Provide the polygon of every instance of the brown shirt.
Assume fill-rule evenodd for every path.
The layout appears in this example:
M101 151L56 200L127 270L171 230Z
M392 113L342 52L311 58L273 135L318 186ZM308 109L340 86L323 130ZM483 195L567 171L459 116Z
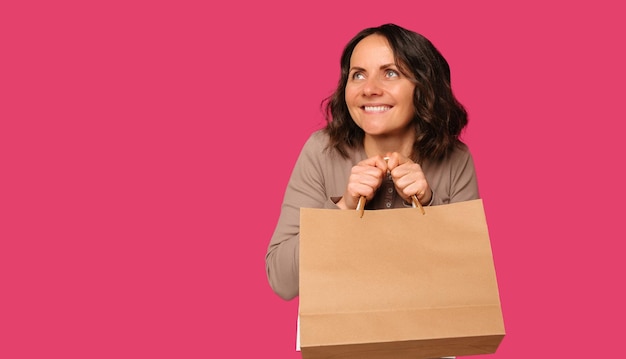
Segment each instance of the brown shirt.
M328 136L320 130L311 135L303 147L292 173L285 192L280 215L266 254L266 271L271 288L282 298L288 300L298 295L299 289L299 221L300 207L338 209L335 203L342 197L347 187L351 168L359 162L367 158L363 148L349 150L349 158L345 159L331 149L327 150ZM446 160L436 163L426 162L421 165L433 193L432 206L475 199L479 198L478 186L472 157L467 147L463 146L454 150ZM383 183L372 200L367 202L366 209L376 209L397 208L407 206L396 192L391 179L386 179Z

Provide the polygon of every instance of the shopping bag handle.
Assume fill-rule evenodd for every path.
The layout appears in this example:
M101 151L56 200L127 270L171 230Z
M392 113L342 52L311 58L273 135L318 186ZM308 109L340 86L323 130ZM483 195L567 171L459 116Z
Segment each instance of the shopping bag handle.
M359 213L359 217L362 218L363 217L366 201L366 197L361 195L357 204L356 209ZM416 195L412 195L411 197L412 205L413 208L417 208L421 211L422 215L425 215L425 211L423 207L419 201Z
M359 217L361 218L363 217L366 201L366 197L364 196L360 196L356 209L359 213ZM411 196L412 203L412 207L415 208L419 208L423 216L424 214L425 216L425 211L423 208L416 195L415 194ZM389 160L389 157L383 157L386 162Z

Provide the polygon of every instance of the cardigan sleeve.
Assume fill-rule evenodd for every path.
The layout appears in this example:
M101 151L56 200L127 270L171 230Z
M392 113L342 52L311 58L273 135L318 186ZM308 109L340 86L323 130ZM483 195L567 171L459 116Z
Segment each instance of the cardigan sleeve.
M429 164L423 167L428 181L433 191L433 196L432 205L440 205L471 200L480 198L476 173L472 156L466 145L461 145L452 152L444 161L434 164Z
M299 294L299 216L301 207L320 208L338 208L327 194L324 179L324 142L319 134L314 134L305 143L292 171L284 196L279 219L266 253L266 272L269 283L274 292L284 299L288 301Z

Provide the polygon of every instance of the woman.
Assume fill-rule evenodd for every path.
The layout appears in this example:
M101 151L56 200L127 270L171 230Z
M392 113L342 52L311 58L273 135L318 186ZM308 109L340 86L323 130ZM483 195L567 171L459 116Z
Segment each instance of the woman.
M299 294L299 212L301 207L345 209L356 210L360 197L365 197L366 209L384 209L411 206L411 198L414 194L422 205L437 205L480 198L472 157L467 147L458 138L467 124L467 112L453 95L450 82L450 71L447 62L429 40L418 34L393 24L361 30L346 46L341 57L341 76L337 89L326 101L326 127L312 134L305 144L295 165L286 190L280 216L266 255L266 271L271 288L283 299L290 300Z

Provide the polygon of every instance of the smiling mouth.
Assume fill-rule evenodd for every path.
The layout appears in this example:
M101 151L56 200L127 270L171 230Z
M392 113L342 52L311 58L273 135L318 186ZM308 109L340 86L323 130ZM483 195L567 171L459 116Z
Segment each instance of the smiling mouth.
M387 111L392 108L390 107L392 106L381 105L383 106L363 106L363 108L365 112L380 113Z

